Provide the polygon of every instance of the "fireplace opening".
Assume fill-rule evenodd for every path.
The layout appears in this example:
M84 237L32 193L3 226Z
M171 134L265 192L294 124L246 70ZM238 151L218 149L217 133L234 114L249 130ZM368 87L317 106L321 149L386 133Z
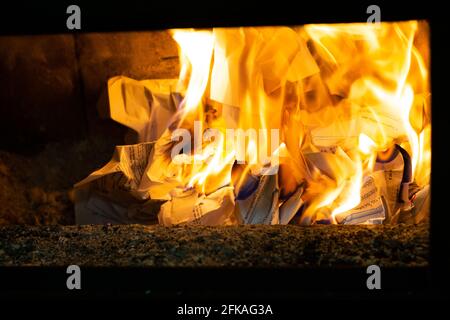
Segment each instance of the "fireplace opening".
M431 143L431 104L429 26L425 20L375 23L314 24L293 26L192 29L174 29L165 31L0 37L0 75L5 85L0 89L2 148L0 152L0 222L2 233L0 263L14 265L64 263L64 255L53 259L36 253L55 241L43 234L57 234L57 248L64 252L71 241L91 248L106 247L94 264L209 265L364 265L376 262L389 266L423 266L428 264L428 235L430 208ZM33 231L29 237L20 233L23 228ZM86 263L95 261L81 255L77 258ZM268 250L273 258L260 259ZM120 254L129 257L113 263ZM244 244L255 243L251 250Z

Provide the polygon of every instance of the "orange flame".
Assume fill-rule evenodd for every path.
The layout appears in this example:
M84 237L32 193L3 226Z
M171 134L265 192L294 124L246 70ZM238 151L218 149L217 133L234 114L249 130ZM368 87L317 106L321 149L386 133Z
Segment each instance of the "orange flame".
M307 182L303 197L307 206L303 214L303 223L309 223L322 217L333 219L338 214L356 207L361 202L360 195L363 178L372 172L378 154L398 143L411 155L413 178L420 187L429 183L431 163L431 133L428 73L428 26L425 22L410 21L398 23L311 25L295 28L278 27L256 28L216 28L211 31L173 30L173 37L179 46L181 67L179 86L185 93L183 115L194 114L201 124L200 134L212 129L218 130L214 138L200 144L199 153L193 155L194 163L184 167L183 182L187 187L195 187L204 193L229 183L232 164L242 156L238 138L228 136L229 130L239 129L244 133L257 130L244 138L247 169L243 172L275 162L284 168L279 177L280 188L288 195L301 183ZM208 107L216 110L212 119L206 116ZM277 130L280 136L273 136L270 130ZM183 118L184 123L190 130L190 122Z

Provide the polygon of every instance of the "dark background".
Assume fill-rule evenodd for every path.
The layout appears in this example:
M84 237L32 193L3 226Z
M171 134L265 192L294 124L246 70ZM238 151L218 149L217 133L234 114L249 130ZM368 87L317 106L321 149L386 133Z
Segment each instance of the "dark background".
M99 97L104 96L103 104L107 104L107 82L110 77L122 75L137 79L178 78L178 62L176 45L167 31L143 31L141 32L103 32L21 35L0 35L0 134L0 148L22 152L31 151L48 142L80 139L89 136L107 135L116 137L118 144L123 136L123 129L112 122L100 117L99 108Z

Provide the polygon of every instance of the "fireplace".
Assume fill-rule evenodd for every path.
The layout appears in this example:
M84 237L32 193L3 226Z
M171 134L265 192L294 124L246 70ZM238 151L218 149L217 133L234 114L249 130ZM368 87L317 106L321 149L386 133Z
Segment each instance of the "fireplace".
M86 268L147 268L163 278L177 270L175 278L183 280L204 271L206 279L215 279L216 273L228 270L256 283L256 276L270 277L270 272L286 271L289 276L279 275L285 285L295 273L311 288L332 278L328 270L362 270L373 264L387 270L386 280L419 273L430 267L431 172L432 157L432 113L430 21L416 18L373 23L317 21L291 24L230 26L203 25L193 30L177 26L163 30L96 32L0 36L1 117L0 182L1 224L0 265L11 267L63 268L71 264ZM322 280L314 283L305 280L313 274Z

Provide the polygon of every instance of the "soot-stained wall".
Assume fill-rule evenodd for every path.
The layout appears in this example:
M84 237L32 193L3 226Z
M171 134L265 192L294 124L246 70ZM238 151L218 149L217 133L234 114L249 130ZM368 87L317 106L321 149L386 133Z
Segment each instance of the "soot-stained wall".
M177 78L179 70L176 45L166 30L146 32L101 33L46 35L20 36L0 36L0 149L31 150L35 147L51 141L63 141L69 139L77 139L99 134L116 135L118 140L123 136L123 128L109 120L102 119L97 110L97 103L102 93L106 91L108 78L118 75L125 75L136 79L169 78Z

